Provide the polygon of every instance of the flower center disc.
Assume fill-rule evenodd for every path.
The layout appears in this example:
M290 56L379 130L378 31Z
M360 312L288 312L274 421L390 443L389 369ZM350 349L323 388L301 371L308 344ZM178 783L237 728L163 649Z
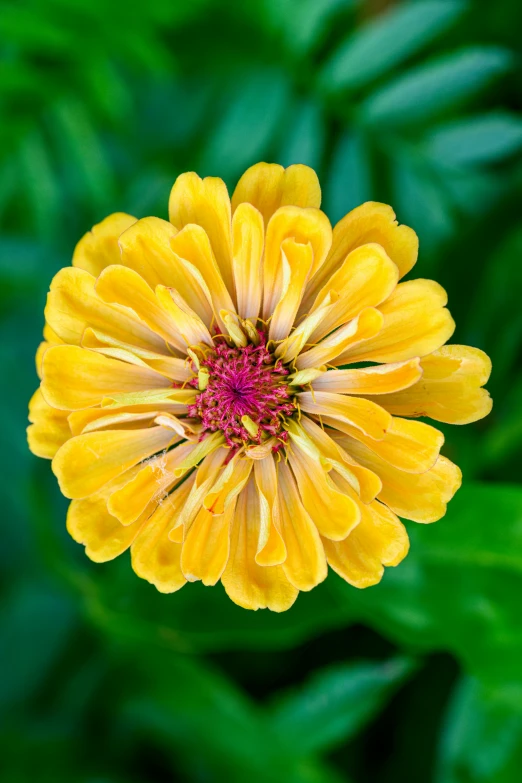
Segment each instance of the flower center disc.
M244 347L232 347L223 340L216 339L214 350L210 351L200 363L200 375L208 373L207 387L198 394L194 403L188 407L189 416L200 418L204 431L223 432L227 445L234 449L246 444L260 444L270 437L278 438L281 444L287 441L287 433L283 428L284 418L292 414L296 408L285 377L289 372L267 348L265 332L259 331L259 345L249 344Z

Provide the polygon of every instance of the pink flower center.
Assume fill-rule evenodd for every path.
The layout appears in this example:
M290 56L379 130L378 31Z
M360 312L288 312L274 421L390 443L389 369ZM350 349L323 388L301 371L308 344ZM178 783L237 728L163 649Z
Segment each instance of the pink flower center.
M198 394L194 403L188 406L188 416L200 418L205 431L222 431L228 447L237 448L244 444L261 444L267 437L276 436L283 444L287 439L287 433L283 428L284 418L291 415L295 410L290 391L284 379L288 372L266 347L266 334L260 331L260 341L258 345L249 344L244 347L231 347L224 341L216 342L215 348L199 365L208 371L208 386ZM246 415L251 421L250 432L242 420Z

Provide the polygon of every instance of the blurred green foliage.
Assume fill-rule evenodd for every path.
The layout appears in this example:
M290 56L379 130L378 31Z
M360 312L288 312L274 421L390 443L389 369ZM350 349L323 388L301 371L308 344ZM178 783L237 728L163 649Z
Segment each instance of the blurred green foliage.
M3 400L2 501L0 685L0 768L3 780L17 782L125 783L175 781L284 781L288 783L517 783L522 762L522 491L519 474L522 438L521 308L522 272L522 67L519 48L522 6L514 0L480 4L455 0L417 0L405 3L345 0L155 0L138 6L121 0L4 0L0 5L0 294L3 336L0 342ZM65 505L46 466L28 454L24 434L27 402L36 383L32 357L40 336L45 295L52 274L69 262L75 241L111 210L165 216L170 185L181 170L223 176L231 188L246 166L261 159L313 165L322 179L325 209L333 221L369 197L393 204L401 221L413 226L422 240L416 276L435 277L447 288L458 327L454 341L480 346L492 356L494 409L488 420L466 428L447 428L445 453L463 467L464 484L443 521L433 526L407 525L413 541L409 558L377 587L357 592L334 575L282 616L240 610L217 588L192 585L169 597L132 576L127 559L102 566L91 565L64 531Z

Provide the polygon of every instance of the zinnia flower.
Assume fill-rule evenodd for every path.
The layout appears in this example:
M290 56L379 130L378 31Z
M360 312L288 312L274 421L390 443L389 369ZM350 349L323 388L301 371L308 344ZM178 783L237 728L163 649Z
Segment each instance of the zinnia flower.
M492 402L483 387L490 373L490 360L480 349L445 344L455 330L444 291L436 282L420 279L398 282L417 262L418 240L412 229L398 225L391 207L370 201L348 213L333 229L320 207L321 194L317 175L309 167L258 164L242 175L231 201L223 181L186 172L175 181L169 204L170 221L113 213L78 242L71 267L62 269L52 281L45 312L45 338L36 355L42 385L30 402L29 445L36 455L49 458L63 494L70 499L67 530L95 562L108 561L130 548L133 570L163 592L173 592L191 580L214 586L220 579L231 599L245 608L281 611L291 606L300 590L308 591L326 578L328 564L350 584L361 588L380 582L385 566L396 566L408 552L408 536L398 516L424 524L440 519L462 479L458 467L440 454L443 434L417 417L457 424L472 422L488 414Z

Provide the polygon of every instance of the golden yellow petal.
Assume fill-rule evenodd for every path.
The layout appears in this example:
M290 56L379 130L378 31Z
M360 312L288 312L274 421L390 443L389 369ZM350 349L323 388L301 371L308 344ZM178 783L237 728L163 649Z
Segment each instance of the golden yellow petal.
M232 224L232 236L233 252L232 263L237 297L238 313L243 319L250 318L255 323L260 311L262 295L262 262L264 246L264 227L262 214L247 202L239 205L234 214Z
M110 430L87 433L71 438L59 449L52 463L52 468L58 480L62 493L67 497L77 499L85 498L97 492L106 484L139 462L165 449L180 439L172 431L161 427L153 427L148 429L134 430Z
M170 381L151 369L128 364L76 346L60 345L49 348L44 357L43 368L42 393L48 403L54 407L71 411L98 405L104 397L114 393L159 389L169 389Z
M455 328L455 324L449 312L445 307L447 296L443 288L433 281L420 279L399 284L388 300L378 308L384 316L384 325L377 335L363 343L349 349L336 357L335 365L360 361L393 362L404 361L417 356L424 356L439 348L450 338Z
M39 388L33 395L29 404L29 420L31 424L27 429L28 444L30 449L36 456L52 460L58 450L72 435L70 427L67 419L68 411L59 410L52 407L45 400Z
M186 579L190 581L200 580L207 586L214 585L219 581L228 562L230 549L230 527L234 516L236 503L234 499L221 514L216 515L204 508L200 509L184 538L181 559L181 568Z
M181 544L172 542L168 534L176 519L190 490L194 477L192 476L172 492L154 512L145 523L133 543L131 549L131 561L134 572L140 577L151 583L162 593L171 593L180 589L187 582L180 568Z
M120 235L136 222L136 218L124 213L114 213L107 217L84 235L75 248L72 262L73 266L85 270L95 277L108 265L121 263L120 258L120 251L118 245L118 239Z
M208 177L202 180L195 172L187 172L178 177L171 191L169 202L169 219L179 230L189 224L196 224L202 227L208 236L223 279L230 293L234 291L232 270L231 215L230 198L225 184L220 178Z
M124 410L109 411L104 408L88 408L69 413L67 417L71 431L74 436L89 432L106 429L135 429L142 428L150 424L161 412L156 408L144 411L140 408ZM66 411L62 412L67 415Z
M414 385L402 391L387 394L380 399L381 404L393 414L401 416L427 416L438 421L454 424L467 424L478 420L488 415L492 407L492 401L487 391L481 387L487 382L491 369L491 359L482 351L472 347L457 345L446 345L421 360L422 378Z
M317 209L286 206L277 210L270 219L266 231L264 263L263 298L263 316L266 320L271 316L277 303L280 298L283 281L282 258L282 244L285 239L293 239L297 243L305 245L310 243L313 251L313 261L311 275L323 264L331 244L331 227L326 215Z
M350 212L334 226L331 250L325 263L311 284L311 291L317 293L330 277L340 266L348 254L361 245L372 243L380 244L398 268L401 278L416 264L418 252L418 238L412 229L403 225L399 226L395 218L395 214L390 206L375 202L366 202Z
M363 398L353 397L327 392L303 392L297 395L298 402L303 411L319 416L329 417L351 425L369 437L375 440L382 440L391 424L392 416L379 405Z
M257 564L261 566L270 566L279 565L285 561L287 554L285 544L280 531L281 527L278 494L277 472L273 456L270 454L263 459L254 461L254 472L256 488L258 493L260 528L258 544L255 559Z
M388 409L387 403L388 397L381 399L380 395L386 395L411 387L422 377L422 368L420 358L414 358L404 362L372 366L363 369L343 370L330 370L310 382L314 391L324 391L328 392L371 396L378 395L380 396L373 401Z
M221 580L228 595L235 603L245 608L253 610L267 608L277 612L285 611L296 601L298 591L289 581L282 566L259 566L255 560L259 538L260 520L258 498L254 485L253 476L241 494L238 499L231 531L229 559Z
M185 302L175 289L162 286L156 286L156 297L158 302L169 318L174 327L181 337L184 351L189 348L197 346L202 342L213 347L212 337L207 327L199 317Z
M188 529L202 506L204 500L216 480L225 460L229 454L229 450L221 447L204 457L194 474L194 481L176 522L169 534L172 540L182 542L184 531ZM230 462L227 466L229 473L234 469Z
M252 204L262 215L266 225L276 210L283 206L290 205L304 208L308 207L319 208L321 203L321 190L318 178L313 169L301 164L295 164L285 169L281 165L261 162L250 167L241 177L232 196L232 207L234 211L238 209L239 205L245 202Z
M308 591L324 580L327 574L327 566L324 551L318 531L308 511L302 501L290 468L282 461L277 465L279 484L279 501L281 525L281 533L284 540L287 552L286 560L281 567L289 581L299 590Z
M162 354L169 355L165 341L151 330L130 310L121 306L108 304L101 299L95 289L96 279L85 270L69 267L59 271L52 281L45 311L46 320L65 343L80 345L86 328L90 327L125 343L142 347Z
M282 279L280 297L273 311L269 331L269 340L280 341L288 336L292 327L303 295L305 284L310 272L313 261L313 252L311 244L300 244L290 238L284 240L281 245Z
M379 334L383 326L384 318L380 310L373 308L365 308L357 317L326 337L316 345L298 356L295 362L296 369L316 368L328 363L333 362L340 364L339 355L344 356L352 350L357 351L359 346L365 346L374 336Z
M313 301L308 294L304 298L301 313L312 312L326 304L331 303L327 313L312 335L311 342L317 341L338 326L357 316L362 309L379 305L391 295L398 282L398 269L380 245L367 244L352 251L335 274L329 279Z
M353 439L360 442L373 451L380 457L401 470L412 473L423 473L435 464L444 441L444 436L439 430L427 424L394 417L382 440L375 440L365 435L354 427L346 423L324 416L323 423L340 431L346 435L341 435L333 430L329 434L357 459L355 452L357 444L352 443Z
M363 588L376 584L381 580L384 570L383 566L395 566L407 555L409 547L409 541L405 528L397 517L383 504L375 501L366 506L361 506L361 522L344 541L336 542L322 539L329 565L344 579L353 586Z

